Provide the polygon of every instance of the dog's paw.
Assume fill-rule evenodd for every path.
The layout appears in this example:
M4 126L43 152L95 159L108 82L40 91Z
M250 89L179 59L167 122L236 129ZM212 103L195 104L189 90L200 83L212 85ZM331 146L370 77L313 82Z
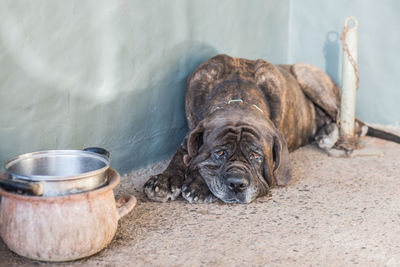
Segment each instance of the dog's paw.
M207 185L203 180L202 178L196 178L198 179L190 180L190 179L186 181L185 182L182 188L182 196L190 203L209 203L213 202L217 200L217 198L212 194Z
M315 137L315 140L319 148L323 149L328 151L328 150L332 149L338 140L339 136L339 131L338 127L335 122L327 125L320 130Z
M175 200L181 193L182 183L182 179L179 177L171 176L167 174L162 173L151 177L144 185L144 192L148 198L154 201L161 202L165 202L169 200Z

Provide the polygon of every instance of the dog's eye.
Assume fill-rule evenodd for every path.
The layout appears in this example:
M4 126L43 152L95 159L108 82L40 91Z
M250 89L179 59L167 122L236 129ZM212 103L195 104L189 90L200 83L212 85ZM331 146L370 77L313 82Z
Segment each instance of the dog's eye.
M255 152L251 152L251 156L250 154L251 159L253 159L259 162L263 161L262 160L262 155L259 154Z
M216 159L219 159L224 158L224 157L226 154L227 153L223 150L218 150L214 152L214 155Z

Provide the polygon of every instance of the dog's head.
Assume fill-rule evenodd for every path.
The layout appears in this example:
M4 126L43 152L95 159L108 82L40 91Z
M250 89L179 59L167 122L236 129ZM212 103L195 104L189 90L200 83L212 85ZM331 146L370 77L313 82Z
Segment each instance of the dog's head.
M271 122L264 119L245 116L241 118L222 116L215 116L204 120L189 134L187 141L188 156L185 160L191 170L198 169L212 193L222 201L230 203L249 203L257 197L267 194L272 185L286 185L291 177L289 155L285 140L282 134L275 128Z

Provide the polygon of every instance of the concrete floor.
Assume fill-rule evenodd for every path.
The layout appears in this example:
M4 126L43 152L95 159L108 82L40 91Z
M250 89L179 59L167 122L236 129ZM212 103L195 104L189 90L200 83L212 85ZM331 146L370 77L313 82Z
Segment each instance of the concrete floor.
M166 162L158 163L149 168L133 172L130 176L122 176L122 182L115 192L119 195L124 194L135 194L138 199L137 208L121 220L116 236L108 248L90 258L68 263L54 264L42 263L25 259L9 251L4 243L0 242L0 266L30 266L34 265L55 266L192 266L208 265L215 266L347 266L351 265L368 266L400 266L400 145L366 137L367 148L366 153L354 158L332 158L310 145L291 153L294 180L290 185L284 188L275 188L270 196L261 198L248 205L237 205L219 203L207 204L188 204L183 200L162 204L148 201L141 191L141 187L150 174L158 173L164 169Z

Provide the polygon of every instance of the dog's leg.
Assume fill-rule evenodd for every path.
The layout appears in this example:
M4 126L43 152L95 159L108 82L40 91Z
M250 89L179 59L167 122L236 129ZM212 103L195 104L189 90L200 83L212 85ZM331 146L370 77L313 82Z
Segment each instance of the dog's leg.
M183 157L187 154L186 147L182 145L177 151L166 169L163 173L153 176L145 183L144 188L144 192L148 198L154 201L161 202L165 202L169 200L174 200L180 195L187 168L188 167L184 164ZM186 143L184 140L183 144Z
M337 121L339 113L340 105L340 91L332 79L323 71L316 67L309 64L301 63L297 63L292 66L291 70L294 75L299 83L304 93L314 104L322 109L333 121Z
M197 169L196 170L190 173L189 173L185 180L184 184L182 188L182 195L185 199L191 203L209 203L214 201L218 199L212 194L204 180L201 176Z

